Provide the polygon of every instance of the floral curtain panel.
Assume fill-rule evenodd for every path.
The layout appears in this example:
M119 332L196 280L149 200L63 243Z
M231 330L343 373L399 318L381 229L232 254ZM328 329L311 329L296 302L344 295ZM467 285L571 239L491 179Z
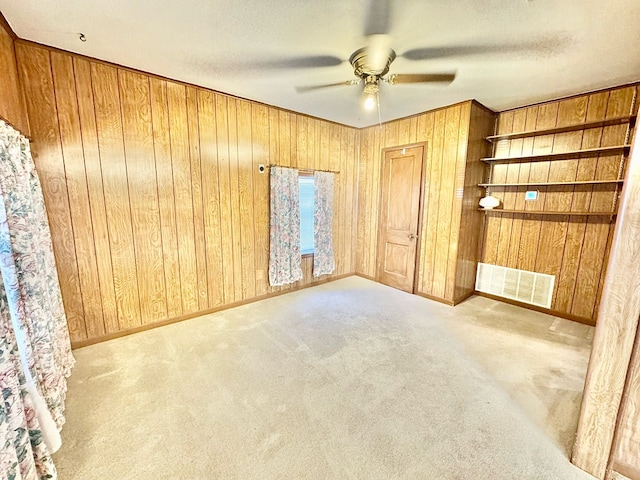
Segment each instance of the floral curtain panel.
M269 280L271 286L280 286L289 284L302 279L302 274L300 248L300 221L298 175L297 169L278 167L272 167L270 174L270 241Z
M2 400L0 404L0 474L5 478L12 480L32 480L57 478L56 470L42 435L42 431L22 367L16 339L13 328L4 287L0 283L0 390L2 394Z
M334 174L329 172L320 172L318 171L314 173L315 196L314 201L314 240L315 246L313 268L313 276L318 277L322 275L333 273L335 267L332 232L333 212Z
M13 454L18 461L17 479L55 478L55 471L47 454L59 446L57 432L64 423L64 404L67 387L66 380L74 364L55 265L49 228L40 184L31 155L28 140L4 122L0 122L0 272L2 279L2 300L0 306L1 331L0 342L7 342L0 356L2 372L16 370L10 387L3 391L5 419L0 419L0 430L4 424L16 437L10 441L3 437L5 443L0 451L0 462L3 468ZM20 410L27 417L31 451L24 446L20 435L22 431L11 428L18 420ZM22 466L34 461L35 470Z

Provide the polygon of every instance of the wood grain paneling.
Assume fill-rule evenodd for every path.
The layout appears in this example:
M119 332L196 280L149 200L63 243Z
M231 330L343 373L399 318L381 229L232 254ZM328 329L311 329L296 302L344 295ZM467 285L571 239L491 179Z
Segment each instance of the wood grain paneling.
M84 338L87 334L83 301L78 270L78 266L64 162L51 64L50 52L43 48L29 48L18 42L16 50L25 90L29 92L27 103L33 141L31 149L41 182L49 221L60 283L71 338Z
M483 138L492 133L493 117L491 113L476 113L482 109L471 101L408 118L361 130L358 191L357 273L372 278L376 273L376 246L378 239L378 218L381 158L381 149L405 145L407 141L426 142L426 159L422 206L423 218L418 240L419 249L416 293L442 299L451 302L473 291L481 217L475 205L471 206L472 200L478 197L479 191L474 179L483 176L480 165L468 169L468 164L479 163L479 158L487 152ZM478 125L470 132L471 110ZM460 244L460 238L464 238L464 248Z
M142 75L120 70L118 74L120 90L123 130L128 185L130 197L129 205L131 213L137 275L141 313L141 324L147 324L167 318L167 310L161 232L161 227L156 172L149 79Z
M253 162L252 170L253 174L254 218L254 258L256 269L256 295L263 295L267 293L269 288L267 275L268 269L269 243L269 204L265 201L259 200L269 198L269 184L265 181L266 173L259 173L259 165L268 165L270 161L269 133L270 129L269 122L269 109L262 105L252 104L251 116L252 124L251 133L252 137L251 141Z
M204 226L206 271L209 279L208 284L208 304L212 307L224 305L224 285L221 281L223 269L222 262L220 223L220 204L218 174L218 157L216 127L215 97L212 92L201 90L198 94L198 111L201 152L202 185Z
M556 279L551 310L593 324L597 316L597 310L614 224L614 220L607 216L590 217L574 215L534 215L489 213L486 218L482 255L482 262L555 275ZM502 134L566 126L629 115L634 108L636 86L631 86L583 95L501 113L498 118L497 133ZM573 185L518 187L493 187L490 194L501 199L504 209L563 212L606 212L612 210L618 187L614 183L599 185ZM494 164L492 183L553 182L569 182L617 179L622 155L601 154L597 156L585 156L552 161ZM627 131L627 124L616 124L531 137L503 139L496 142L494 156L499 158L534 154L557 153L624 144ZM538 200L524 202L524 191L539 190Z
M252 132L251 105L248 101L239 101L237 115L237 148L238 182L238 202L240 225L240 254L242 259L241 294L242 299L252 298L256 296L255 263L255 243L254 234L255 228L254 215L253 172L252 146L251 142Z
M230 173L228 119L228 101L234 99L229 99L225 96L216 94L216 123L218 147L218 170L220 209L221 225L222 248L224 295L224 303L231 303L235 301L233 250L233 243L226 240L233 237L233 219L231 211L231 200L230 196L231 186Z
M105 198L104 194L96 125L90 63L85 60L79 59L73 63L79 116L81 128L81 143L86 174L88 201L79 196L77 201L89 210L90 219L87 223L87 229L91 226L93 233L92 239L95 251L97 269L104 322L106 333L118 332L119 328L111 259L111 247L109 241ZM99 315L85 305L85 316ZM87 336L91 335L90 331L93 327L89 326L89 322L85 320L88 329Z
M258 164L292 165L304 169L340 170L335 183L336 213L334 224L337 276L355 272L373 278L376 270L381 149L419 142L427 144L416 292L455 303L473 290L482 214L475 207L481 191L476 185L484 174L477 159L489 153L482 138L491 133L493 114L471 101L374 127L358 130L133 71L18 40L16 50L33 130L33 151L43 182L65 302L74 340L93 338L283 290L268 286L268 176L257 171ZM557 275L553 309L587 319L595 318L614 226L597 218L505 214L486 216L481 254L484 261ZM625 87L501 113L497 125L498 133L537 129L603 118L613 118L629 113L636 87ZM599 180L617 175L620 157L605 154L566 161L495 165L494 182ZM494 155L501 157L623 144L626 125L606 125L577 131L498 141ZM501 193L506 208L608 211L616 193L610 186L541 187L539 201L523 203L523 188L507 188ZM305 277L298 287L315 280Z
M631 152L620 203L619 217L616 223L610 256L587 375L576 440L572 460L578 466L598 478L604 478L606 468L610 459L617 418L621 429L619 439L623 440L614 451L614 459L639 467L637 449L629 457L626 449L634 446L626 441L627 435L637 435L640 418L637 411L638 375L637 355L631 364L632 355L637 336L640 310L640 137L636 134ZM623 397L626 382L627 396Z
M33 126L32 150L42 181L72 341L80 344L180 318L287 289L268 286L269 176L258 171L258 164L295 165L301 168L336 169L335 190L334 248L337 268L332 276L312 277L312 257L303 258L304 277L297 288L355 272L357 158L359 149L358 130L175 82L19 40L17 46L19 66L29 101L27 107Z
M556 308L560 311L571 312L580 263L582 252L586 227L587 223L570 217L564 247L564 256L560 271L559 282L555 297ZM584 118L578 121L592 121L605 117L608 94L598 94L580 98L586 101L586 110ZM574 188L571 197L570 210L589 211L592 187L583 186ZM577 160L575 180L590 180L594 178L595 168L597 161L597 157L589 157ZM591 129L585 131L575 132L581 134L581 144L575 148L595 148L600 144L601 133L600 129Z
M242 279L243 269L242 246L242 235L240 201L239 176L238 155L238 105L240 101L236 99L230 98L228 102L228 130L229 152L230 190L229 192L230 208L232 222L232 236L240 240L232 245L232 249L233 255L231 264L234 276L234 301L241 301L243 298L243 290Z
M100 336L106 334L106 327L104 322L102 302L100 294L98 271L93 229L89 204L85 200L88 196L87 176L82 145L80 122L72 60L68 57L52 51L51 62L54 84L68 84L70 88L56 92L56 103L58 114L60 138L68 191L70 213L72 222L75 247L77 258L78 273L84 308L84 316L90 320L86 324L88 336Z
M452 250L457 249L456 263L448 268L456 268L456 273L449 285L453 286L453 302L457 303L466 298L475 291L476 272L482 238L483 214L478 211L478 202L485 192L477 185L485 180L485 166L480 160L490 151L489 146L485 139L488 132L493 132L496 117L494 113L474 103L471 106L469 131L467 139L465 164L459 163L456 176L456 189L455 193L456 217L461 214L460 228L455 236L452 230ZM462 194L462 202L457 201Z
M186 87L176 83L167 82L169 126L173 177L173 189L175 201L176 222L177 226L181 292L183 313L199 310L195 241L195 224L193 210L191 166L186 98Z
M15 41L11 31L5 25L4 17L0 16L0 75L2 86L0 89L0 119L3 119L26 136L30 136L30 130L21 82L20 82L16 60L15 45Z
M630 363L630 367L617 424L617 428L611 461L612 469L624 474L633 480L640 480L640 359L640 330L637 330L635 344Z
M118 70L110 66L95 63L91 65L98 144L101 160L101 170L106 207L108 231L110 241L117 312L120 328L131 328L141 325L140 303L136 265L137 261L135 249L125 153L118 76ZM29 110L30 118L38 113Z
M208 308L208 275L206 267L206 242L204 228L203 195L200 144L199 118L197 92L194 87L186 87L190 155L191 167L191 178L194 230L195 258L197 274L197 297L200 310Z
M182 315L183 311L182 290L181 284L177 226L173 177L171 146L169 123L168 96L166 82L151 77L150 82L150 98L152 119L155 172L158 194L158 203L160 218L162 249L167 306L167 315L171 318Z
M436 222L437 227L435 237L433 270L440 273L433 276L431 290L423 292L439 298L452 300L452 292L446 290L449 278L453 277L452 271L448 273L449 259L451 255L453 262L456 256L450 245L451 231L459 229L459 218L453 218L452 206L455 200L456 168L458 164L466 162L466 153L458 151L460 140L465 141L469 126L469 114L471 103L467 102L464 106L458 105L446 109L444 124L444 134L439 175L438 195L440 200L438 204Z

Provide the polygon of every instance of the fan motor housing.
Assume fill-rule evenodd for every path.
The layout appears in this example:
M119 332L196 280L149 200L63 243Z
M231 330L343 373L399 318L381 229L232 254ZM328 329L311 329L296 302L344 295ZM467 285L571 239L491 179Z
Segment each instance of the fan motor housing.
M370 65L368 48L364 47L355 51L351 56L349 60L354 69L354 74L362 79L370 76L379 77L388 73L391 63L395 60L396 54L394 50L389 49L387 62L382 69L375 69Z

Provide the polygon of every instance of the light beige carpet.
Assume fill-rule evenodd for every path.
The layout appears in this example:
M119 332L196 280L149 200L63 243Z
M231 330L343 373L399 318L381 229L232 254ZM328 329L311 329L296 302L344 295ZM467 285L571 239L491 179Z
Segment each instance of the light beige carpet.
M452 332L465 350L488 372L519 406L569 458L574 443L586 373L594 331L593 327L481 297L473 297L455 308L437 315L446 328Z
M77 366L71 379L62 449L55 457L62 480L157 479L585 479L593 478L571 465L563 452L463 344L450 323L453 314L468 311L448 307L353 276L339 281L77 350ZM477 342L491 341L478 335Z

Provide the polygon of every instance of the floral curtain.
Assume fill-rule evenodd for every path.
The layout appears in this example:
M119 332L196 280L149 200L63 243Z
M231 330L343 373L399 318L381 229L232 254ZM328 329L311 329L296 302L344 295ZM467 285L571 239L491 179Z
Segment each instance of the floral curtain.
M314 199L314 242L315 246L313 268L313 276L318 277L322 275L333 273L335 267L332 232L333 210L334 174L329 172L322 172L316 171L314 175L315 198Z
M15 336L4 289L0 283L0 389L2 396L0 403L0 475L9 480L35 480L57 478L56 471L47 447L44 441L39 421L21 364L17 341Z
M269 280L271 286L280 286L289 284L302 279L301 257L300 250L300 222L298 172L295 168L272 167L270 174L270 241Z
M47 453L58 446L60 437L54 438L64 422L64 404L67 386L66 381L74 364L55 265L49 228L40 184L31 155L28 140L4 122L0 122L0 271L3 287L0 308L3 329L0 340L7 343L0 356L1 368L5 373L17 368L10 387L3 389L4 411L0 413L7 416L1 423L17 436L5 444L0 452L0 462L4 463L11 454L12 444L21 469L13 479L55 478L55 472ZM23 413L26 417L32 451L28 451L19 437L21 431L12 427L18 423L16 413L9 415L10 411ZM37 475L24 465L30 461L34 462Z

